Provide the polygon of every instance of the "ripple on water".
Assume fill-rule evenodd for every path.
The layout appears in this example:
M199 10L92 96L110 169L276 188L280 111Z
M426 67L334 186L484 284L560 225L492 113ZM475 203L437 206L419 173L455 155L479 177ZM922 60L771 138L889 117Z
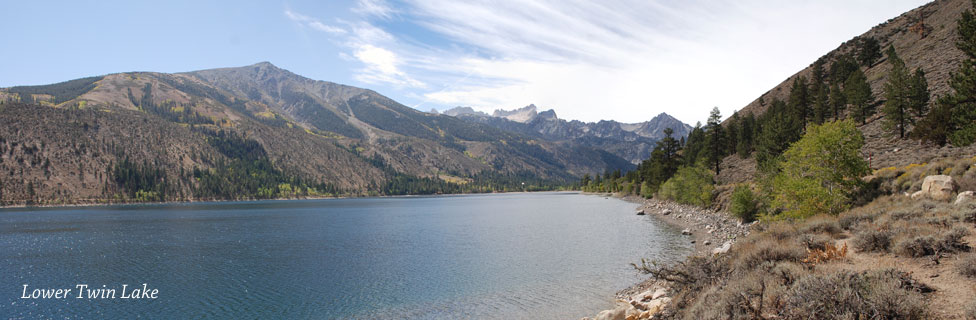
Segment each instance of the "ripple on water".
M111 207L0 210L0 287L18 288L23 284L54 287L86 282L94 287L148 284L161 290L156 301L21 300L10 290L0 290L0 317L65 317L130 318L144 314L196 318L233 318L242 314L262 318L341 318L364 319L410 318L421 319L446 318L458 319L517 318L561 319L585 317L612 305L614 293L640 280L628 264L643 258L666 260L682 257L693 249L680 237L680 231L651 219L634 215L635 204L576 194L536 193L431 197L216 203Z

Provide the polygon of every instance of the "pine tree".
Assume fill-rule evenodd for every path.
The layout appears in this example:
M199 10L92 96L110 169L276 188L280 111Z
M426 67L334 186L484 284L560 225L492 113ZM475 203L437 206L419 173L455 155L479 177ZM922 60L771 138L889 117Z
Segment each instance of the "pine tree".
M791 110L795 113L798 120L800 120L801 126L805 126L811 115L810 108L810 97L807 85L806 78L801 75L794 80L791 90L788 104Z
M847 102L843 92L840 87L837 83L832 83L830 87L829 94L829 102L831 109L834 121L839 120L840 114L842 112L845 110Z
M721 124L721 115L718 108L714 107L710 113L706 127L706 142L707 148L706 153L709 164L713 166L716 176L720 171L720 164L727 151L727 138L724 129Z
M824 70L823 69L824 59L820 58L814 63L812 71L811 86L810 90L813 109L813 122L820 124L824 122L829 112L829 101L828 88L825 82Z
M928 109L928 105L930 100L930 95L927 82L924 71L919 68L917 68L910 81L908 97L909 104L908 107L909 111L914 118L920 118L924 116Z
M881 49L879 41L872 37L867 37L865 38L860 38L858 42L857 53L857 60L863 67L870 68L877 59L881 57Z
M699 121L689 134L686 140L682 155L685 160L686 165L695 166L705 147L705 133Z
M885 95L886 100L882 112L885 114L883 127L887 130L897 130L899 138L905 138L906 127L909 121L910 116L908 115L909 103L910 78L906 67L904 61L899 58L893 46L887 49L888 62L893 66L888 75L887 81L884 85Z
M751 111L748 115L742 118L741 123L739 127L739 131L733 134L739 135L737 139L738 143L736 150L739 156L744 159L747 158L752 151L753 147L753 134L756 120Z
M725 128L727 140L728 145L726 150L728 154L737 154L738 140L739 127L741 124L741 119L739 116L737 111L735 111L728 121L728 123Z
M919 124L915 129L916 137L942 145L949 142L957 146L967 146L976 141L976 16L971 9L965 11L957 22L960 38L955 45L967 56L958 70L954 71L949 79L950 93L938 99L936 105ZM976 7L976 0L972 3Z
M864 74L860 69L856 69L850 76L845 83L845 95L848 103L852 105L855 119L862 124L866 124L866 119L873 113L873 109L871 103L873 99L873 94Z
M769 110L762 115L762 119L757 122L761 131L755 138L756 159L760 169L766 171L773 169L777 159L789 146L793 142L798 140L801 136L802 128L799 124L799 120L787 111L787 105L781 100L775 99L772 103Z

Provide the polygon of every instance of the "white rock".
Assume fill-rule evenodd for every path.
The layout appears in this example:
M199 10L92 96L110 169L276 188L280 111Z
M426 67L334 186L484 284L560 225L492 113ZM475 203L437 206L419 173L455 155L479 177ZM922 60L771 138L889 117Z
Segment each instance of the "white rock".
M690 229L686 229L682 230L682 235L691 235L692 233Z
M925 196L925 192L923 191L918 191L916 192L911 194L910 198L913 200L920 200L924 198Z
M663 288L658 288L651 296L651 300L655 300L667 294L667 290Z
M954 202L955 205L959 205L962 204L976 200L976 192L972 191L965 191L958 194Z
M730 250L732 243L732 241L727 241L720 247L715 248L712 250L712 254L722 254L726 253Z
M952 199L952 196L956 189L956 185L952 177L947 175L932 175L924 178L921 191L923 191L925 196L933 200L940 201L948 201Z

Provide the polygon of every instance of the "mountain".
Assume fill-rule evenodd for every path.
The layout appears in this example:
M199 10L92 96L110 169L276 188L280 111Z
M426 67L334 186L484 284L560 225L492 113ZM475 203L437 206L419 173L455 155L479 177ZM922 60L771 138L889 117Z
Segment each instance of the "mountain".
M83 202L263 198L314 195L358 195L510 190L525 186L546 188L574 181L583 174L633 168L630 162L600 149L558 143L448 116L417 111L370 90L306 78L264 62L255 65L180 73L129 72L80 79L44 86L0 88L0 201L7 203L74 203Z
M496 109L491 116L483 112L478 112L469 107L457 107L444 111L443 114L453 116L470 122L488 125L497 128L559 143L566 145L593 148L609 152L635 164L648 158L657 140L664 137L663 129L671 128L676 139L687 136L692 127L664 113L660 114L648 121L639 123L624 123L603 120L598 122L569 121L558 118L552 109L539 112L533 103L525 107L509 111Z
M832 68L846 55L858 56L861 42L870 39L876 40L881 52L892 45L909 70L921 69L924 73L931 96L930 108L939 97L949 92L948 81L952 72L959 68L966 55L955 46L959 36L957 21L964 11L973 8L970 0L938 0L926 4L877 25L864 33L844 42L818 59L822 63L829 79ZM899 138L883 128L884 85L887 81L892 66L883 53L868 66L860 65L873 94L871 101L874 112L859 128L865 136L865 145L862 149L862 154L871 160L871 168L899 167L914 163L925 163L937 157L948 157L972 154L974 147L964 148L943 147L920 143L916 140ZM807 67L799 71L764 93L738 111L741 116L750 113L758 116L764 114L770 107L773 100L788 101L793 81L800 77L812 79L816 60ZM741 182L751 179L756 169L755 158L743 159L728 156L722 164L723 169L719 179L724 182ZM841 118L850 115L850 110L842 111Z

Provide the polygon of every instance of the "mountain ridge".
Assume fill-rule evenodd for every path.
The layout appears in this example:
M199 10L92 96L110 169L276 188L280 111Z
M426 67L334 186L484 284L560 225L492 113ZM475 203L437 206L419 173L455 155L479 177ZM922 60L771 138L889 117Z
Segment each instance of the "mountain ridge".
M3 118L8 121L1 132L0 170L9 174L0 178L0 201L23 203L70 203L79 199L70 194L95 188L86 196L101 201L135 201L139 194L150 200L166 200L259 198L316 194L350 194L354 195L511 190L525 182L532 188L569 184L582 174L632 168L632 163L603 150L580 145L565 145L443 115L420 112L371 90L306 78L266 62L245 66L176 73L128 72L78 79L49 85L0 88ZM159 129L153 134L166 141L136 144L62 124L65 118L84 117L87 130L95 127L118 136L147 136L126 122ZM78 136L72 148L79 158L71 160L59 143L38 133L50 131L52 136ZM31 110L39 110L49 121L31 120ZM224 185L243 184L248 190L229 190ZM175 136L160 133L179 129L187 131ZM116 121L103 121L111 113ZM135 187L129 180L140 180Z
M612 120L603 120L596 122L584 122L577 120L566 120L558 118L553 108L538 113L538 106L530 105L513 110L496 109L491 115L477 111L469 107L456 107L443 111L443 114L448 115L471 122L489 125L501 129L522 133L528 135L569 144L583 145L601 149L621 157L635 164L648 158L655 145L656 141L664 137L663 130L670 127L674 132L674 138L679 139L688 135L692 127L663 112L648 121L636 123L622 123Z

